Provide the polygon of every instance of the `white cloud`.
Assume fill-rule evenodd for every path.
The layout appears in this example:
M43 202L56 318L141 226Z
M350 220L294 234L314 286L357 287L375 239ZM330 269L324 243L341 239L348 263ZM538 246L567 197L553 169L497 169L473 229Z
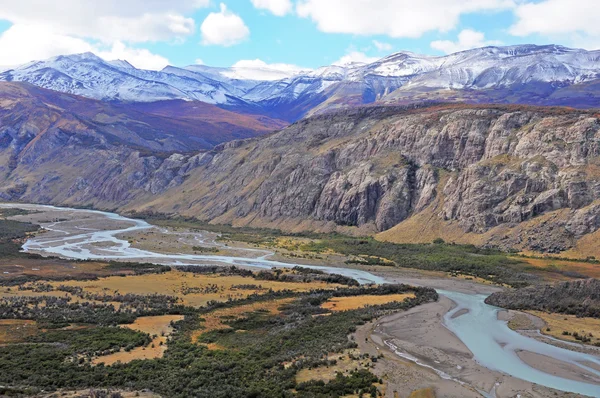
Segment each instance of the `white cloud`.
M283 16L287 14L292 11L293 7L291 0L251 0L254 7L258 9L264 9L269 11L273 14L277 16Z
M541 2L521 4L516 7L515 14L518 20L510 29L510 33L519 36L524 36L536 33L542 34L573 33L577 32L584 33L588 35L600 36L600 23L598 23L599 4L597 0L546 0Z
M46 26L13 25L0 35L0 65L13 67L34 60L41 60L60 55L66 55L85 52L93 52L105 60L125 59L136 67L146 69L161 69L170 62L165 58L152 53L146 49L127 47L124 43L117 41L109 47L103 46L94 46L82 39L55 33Z
M600 23L598 23L598 10L600 5L597 0L545 0L540 2L519 4L515 10L516 22L508 31L515 36L527 36L533 34L543 35L553 42L561 42L573 46L591 49L600 49Z
M441 51L447 54L449 54L474 48L489 46L499 45L503 44L499 41L491 40L492 41L485 40L485 36L483 32L475 31L470 29L466 29L459 32L457 41L443 40L434 41L430 43L431 48Z
M137 68L156 70L160 70L169 64L169 60L162 56L152 53L146 49L127 47L123 42L116 41L109 50L96 50L95 53L100 57L106 60L124 59Z
M199 58L196 58L195 60L195 64L198 65L203 65L205 64L203 60Z
M215 45L230 46L239 43L248 37L250 33L242 18L228 10L225 4L221 3L219 13L213 12L209 14L203 22L200 29L202 34L202 43L206 45Z
M108 43L116 41L141 42L163 40L182 39L195 31L195 24L193 18L184 16L198 8L208 6L211 0L105 0L99 1L77 0L63 0L56 2L45 0L3 0L0 9L0 19L7 20L14 24L43 27L58 34L98 40Z
M84 40L54 33L46 28L34 25L21 25L12 26L2 33L0 37L0 65L5 66L17 66L33 60L38 60L60 55L65 55L90 51L93 50L92 46Z
M334 65L343 66L355 63L362 64L369 64L380 59L377 57L368 57L365 53L358 51L351 51L332 64Z
M223 72L224 75L231 78L261 80L279 80L294 76L302 72L307 72L312 69L307 68L303 68L297 65L281 63L274 63L270 64L258 59L252 60L241 60L232 65L230 72Z
M372 41L372 42L375 47L380 51L391 51L393 47L392 45L388 43L382 42L375 40Z
M0 20L9 21L13 25L0 35L0 65L17 65L33 60L45 59L53 56L92 51L106 58L123 58L138 67L155 69L168 62L164 57L152 53L146 49L131 47L132 43L172 40L181 41L196 31L194 19L187 16L199 8L208 6L211 0L104 0L100 1L78 0L61 0L57 2L45 0L1 0L0 11Z
M299 16L312 19L321 31L331 33L344 33L364 35L379 34L394 37L417 38L430 31L437 31L446 32L456 27L461 15L475 12L498 11L509 8L514 7L514 0L418 0L378 0L375 5L373 1L361 0L301 0L296 7Z

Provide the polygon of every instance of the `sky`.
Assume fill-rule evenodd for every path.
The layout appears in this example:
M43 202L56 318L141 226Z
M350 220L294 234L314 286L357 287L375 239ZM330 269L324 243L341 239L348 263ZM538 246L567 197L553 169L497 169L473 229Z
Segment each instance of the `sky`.
M420 54L441 55L487 45L538 44L557 44L591 50L600 49L600 0L221 0L0 0L0 66L8 67L56 56L90 51L107 60L124 59L139 68L159 70L167 65L184 66L194 64L228 67L233 66L263 67L287 71L316 68L324 65L374 61L397 51L412 51Z

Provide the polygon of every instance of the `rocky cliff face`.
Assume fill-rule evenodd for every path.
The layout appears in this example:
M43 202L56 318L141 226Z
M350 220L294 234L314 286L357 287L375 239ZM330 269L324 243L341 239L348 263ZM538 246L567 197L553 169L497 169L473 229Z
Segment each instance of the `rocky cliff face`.
M3 197L28 201L99 206L124 210L148 210L189 215L213 221L294 229L344 230L371 233L400 227L412 219L427 214L423 227L435 226L440 234L459 231L463 239L501 247L553 252L568 249L579 239L595 232L600 226L600 118L592 112L552 108L453 105L416 108L375 107L344 111L303 120L277 133L262 138L229 142L199 155L145 156L130 148L98 149L66 140L57 144L52 137L44 137L44 150L19 157L7 175ZM485 236L484 242L472 237Z

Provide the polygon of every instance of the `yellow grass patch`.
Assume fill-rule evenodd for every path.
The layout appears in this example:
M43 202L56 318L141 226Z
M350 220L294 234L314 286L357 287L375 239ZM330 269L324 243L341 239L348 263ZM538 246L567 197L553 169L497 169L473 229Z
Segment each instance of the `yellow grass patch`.
M219 309L201 316L205 320L199 325L201 329L196 330L191 333L192 342L195 342L201 334L215 330L228 329L229 327L225 322L231 319L241 318L245 314L257 311L265 311L272 315L277 315L279 312L279 307L294 300L294 298L288 298L284 299L274 300L263 302L259 302L227 308Z
M213 351L219 350L223 350L226 348L216 343L202 343L200 344L206 347L210 350Z
M14 343L23 341L25 337L33 335L37 333L38 329L35 321L28 320L8 319L2 319L0 322L0 344Z
M563 330L571 333L576 332L580 335L584 335L588 336L591 332L592 335L590 343L593 344L600 342L600 319L586 317L580 318L573 315L569 315L554 313L549 313L538 311L525 311L542 319L550 329L549 332L544 328L541 333L560 339L575 342L580 342L571 335L563 335Z
M93 396L90 389L85 389L81 390L70 391L64 390L59 390L50 394L46 395L40 395L40 397L47 398L55 398L59 396L62 398L74 398L89 397ZM110 393L117 392L124 398L161 398L161 396L150 391L128 391L122 390L110 389L109 391ZM101 388L96 388L98 389L93 389L93 391L107 391Z
M410 394L409 398L435 398L436 396L434 390L431 388L424 388L426 389L421 389L414 391Z
M109 274L111 271L105 269L107 264L100 262L80 262L58 259L48 259L41 261L34 259L22 258L14 259L10 258L0 259L0 273L4 275L4 272L8 272L8 276L12 277L24 275L31 276L37 276L42 278L61 277L74 277L80 275L87 275L91 274L100 276Z
M355 349L351 350L346 350L342 353L329 354L327 360L335 360L337 364L330 366L320 366L312 369L304 368L299 371L296 375L296 382L299 383L306 382L312 380L321 380L326 382L335 378L337 373L348 374L356 369L359 369L369 367L372 363L370 359L351 359L351 355L355 357L360 357L360 351Z
M370 305L380 305L396 301L401 302L408 298L413 298L416 296L412 293L406 293L402 294L382 295L366 295L346 297L335 297L330 299L321 305L322 308L325 308L331 311L342 311L358 309Z
M123 350L112 354L97 357L91 362L94 364L104 363L106 365L111 365L117 362L126 363L138 359L150 359L162 357L167 348L167 337L174 331L169 323L174 322L184 319L182 315L163 315L161 316L138 317L133 324L120 325L122 327L150 334L152 336L156 335L148 346L144 347L137 347L128 352Z
M589 263L587 262L569 261L550 258L523 258L519 257L515 259L525 262L534 267L542 269L555 270L565 272L565 271L576 272L594 278L600 278L600 264ZM560 277L556 279L571 279L567 277Z
M123 294L129 293L142 295L154 293L179 297L183 304L197 307L205 305L210 301L226 301L230 299L242 299L252 294L264 292L265 288L277 291L289 289L300 293L314 289L334 288L340 285L328 284L320 281L307 283L297 282L261 281L252 278L234 275L230 276L206 275L187 273L174 270L170 272L162 274L133 275L125 277L109 277L91 281L71 281L52 283L56 285L81 286L85 291L98 294L119 292ZM260 286L260 289L236 289L234 285L248 285L248 284ZM217 290L208 292L204 290L216 284Z

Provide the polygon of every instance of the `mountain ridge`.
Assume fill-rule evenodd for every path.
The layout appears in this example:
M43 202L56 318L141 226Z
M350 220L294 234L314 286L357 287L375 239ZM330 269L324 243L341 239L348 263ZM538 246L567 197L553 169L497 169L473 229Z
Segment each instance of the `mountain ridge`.
M560 100L560 92L568 87L568 98L579 107L599 106L600 98L596 82L600 82L600 51L589 51L553 45L517 45L502 47L484 47L442 56L424 56L405 51L395 53L369 64L337 65L327 66L311 71L286 72L288 76L282 79L266 78L262 80L240 79L235 67L221 68L198 65L183 67L166 66L162 71L141 70L119 61L105 61L91 53L55 57L45 61L37 61L0 73L0 81L24 81L50 89L107 101L149 102L173 99L208 102L230 110L248 110L289 121L295 121L307 115L334 110L344 107L381 102L390 104L415 102L423 99L449 101L519 103L536 105L568 105ZM559 99L551 97L558 92Z

